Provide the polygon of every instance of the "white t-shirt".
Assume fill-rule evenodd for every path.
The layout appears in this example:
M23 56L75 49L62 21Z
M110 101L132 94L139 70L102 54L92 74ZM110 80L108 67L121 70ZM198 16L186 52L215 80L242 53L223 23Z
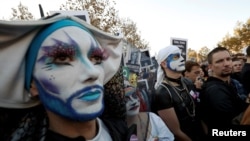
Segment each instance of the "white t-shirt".
M102 121L102 119L101 121L98 117L97 119L97 123L99 128L98 133L93 139L89 140L86 141L112 141L112 139L108 132L108 129L107 128Z
M155 141L157 139L158 139L157 141L174 141L174 136L170 130L168 128L161 118L155 114L151 112L149 112L149 118L151 126L151 132L148 131L150 135L148 135L148 140L146 141Z

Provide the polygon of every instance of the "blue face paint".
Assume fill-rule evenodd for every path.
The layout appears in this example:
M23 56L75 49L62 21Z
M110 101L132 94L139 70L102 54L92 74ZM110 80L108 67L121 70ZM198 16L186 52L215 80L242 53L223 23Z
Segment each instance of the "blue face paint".
M175 54L171 54L167 57L166 62L167 67L171 70L176 72L180 72L184 70L185 69L185 65L184 67L185 63L184 60L180 53L173 53Z
M97 85L89 87L85 87L85 88L74 93L70 95L71 96L64 100L62 100L58 95L58 97L45 90L44 90L43 86L41 86L39 82L35 80L37 88L38 88L39 96L39 97L46 109L59 115L65 118L70 119L76 121L87 121L95 118L99 116L103 113L104 107L104 103L103 98L101 102L102 105L100 109L94 112L90 113L78 113L74 107L72 107L72 104L74 100L84 100L89 101L87 100L93 101L94 99L97 100L100 96L102 94L103 96L103 87ZM92 90L95 89L94 95L91 99L90 97L92 97L90 95L86 96L88 98L83 98L85 93L86 94L91 93L91 89ZM81 107L85 109L88 107Z

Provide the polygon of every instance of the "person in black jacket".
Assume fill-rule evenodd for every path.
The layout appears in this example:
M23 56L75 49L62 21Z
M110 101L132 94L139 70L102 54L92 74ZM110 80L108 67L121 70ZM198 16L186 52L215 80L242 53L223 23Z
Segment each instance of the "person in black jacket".
M217 47L210 52L207 57L210 69L213 71L213 75L207 79L206 83L203 85L202 90L200 97L201 101L201 106L202 118L206 125L209 131L214 128L222 128L231 127L233 118L240 114L246 107L246 103L241 99L237 93L237 89L230 77L232 70L232 61L231 56L229 52L226 48L222 47Z
M243 86L249 95L250 91L250 46L248 46L246 50L246 53L247 59L242 69L241 74L241 78L242 82L241 80Z

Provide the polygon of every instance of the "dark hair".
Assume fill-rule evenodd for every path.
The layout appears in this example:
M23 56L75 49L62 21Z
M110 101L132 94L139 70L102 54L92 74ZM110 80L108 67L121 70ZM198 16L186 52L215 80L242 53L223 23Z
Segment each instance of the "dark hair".
M190 72L193 66L197 66L200 67L200 66L197 62L189 60L185 62L185 71Z
M250 46L248 46L246 50L246 53L247 57L250 57Z
M207 60L209 64L212 64L213 59L212 61L213 58L212 58L215 53L223 51L228 51L226 52L230 53L228 49L224 47L217 47L215 48L209 52L207 56Z
M208 77L208 65L207 64L203 64L202 63L201 68L204 73L204 77Z
M233 63L235 61L241 61L240 58L234 57L232 59Z

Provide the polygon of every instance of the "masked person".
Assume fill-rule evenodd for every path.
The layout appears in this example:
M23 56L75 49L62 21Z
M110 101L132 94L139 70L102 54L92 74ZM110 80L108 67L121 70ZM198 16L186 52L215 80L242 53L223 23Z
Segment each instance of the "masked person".
M171 45L161 49L157 55L156 58L159 65L157 72L157 80L155 86L155 92L152 97L152 108L154 112L158 114L168 127L175 137L175 140L180 141L192 141L201 140L202 132L203 131L201 127L200 121L197 117L197 110L196 103L200 100L195 90L194 84L189 80L183 77L182 78L182 73L185 69L185 63L184 59L181 55L181 50L176 46Z
M137 126L137 133L138 141L173 141L174 137L162 120L162 119L155 114L151 112L139 112L140 106L140 102L137 93L136 88L131 86L125 87L126 112L126 120L129 128L132 125L136 124Z
M30 44L26 54L25 75L25 88L30 94L33 99L38 98L45 112L41 111L34 111L26 116L18 127L12 133L9 140L43 140L48 141L55 140L72 140L76 139L81 140L100 141L125 140L129 139L127 128L118 120L113 122L108 122L104 119L97 118L104 112L104 84L114 75L118 68L120 63L119 54L119 50L113 51L119 47L119 38L106 34L85 23L77 18L67 18L59 18L50 24L48 24L38 31ZM114 59L112 64L117 66L112 66L109 59ZM114 41L109 42L110 39Z

